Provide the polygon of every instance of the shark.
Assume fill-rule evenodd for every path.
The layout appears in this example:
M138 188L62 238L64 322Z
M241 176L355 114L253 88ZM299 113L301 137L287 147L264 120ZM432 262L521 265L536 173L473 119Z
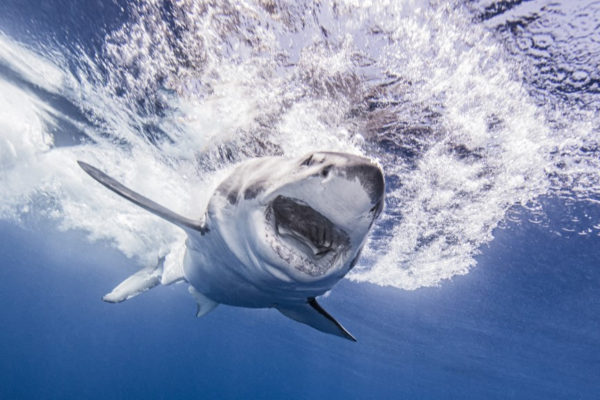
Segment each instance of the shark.
M241 163L216 187L201 218L187 218L130 189L97 168L83 161L77 161L81 168L99 183L124 198L184 230L187 236L179 265L167 271L163 260L155 266L142 269L126 279L102 298L106 302L117 303L131 298L158 285L185 281L198 306L196 316L206 315L220 304L252 308L274 308L287 317L323 332L354 341L355 337L317 302L317 297L326 293L356 265L373 224L381 213L384 205L385 181L381 165L367 157L341 152L318 151L292 158L276 156L255 158Z

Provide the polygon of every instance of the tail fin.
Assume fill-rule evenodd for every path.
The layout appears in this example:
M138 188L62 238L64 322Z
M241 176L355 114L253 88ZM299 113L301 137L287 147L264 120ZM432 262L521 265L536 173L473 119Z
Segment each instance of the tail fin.
M80 167L94 179L109 189L130 201L143 208L178 226L187 231L196 231L205 234L208 230L203 221L195 221L175 213L170 210L143 196L126 187L119 182L104 173L98 169L82 161L77 161Z

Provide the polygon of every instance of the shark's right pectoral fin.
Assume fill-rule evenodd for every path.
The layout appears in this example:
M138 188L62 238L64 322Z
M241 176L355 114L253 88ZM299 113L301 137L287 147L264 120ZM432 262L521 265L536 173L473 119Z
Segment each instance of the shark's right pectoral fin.
M279 305L275 307L286 316L292 319L310 326L325 333L332 334L356 342L356 339L338 322L326 311L319 305L314 297L312 297L307 299L306 303L290 305Z

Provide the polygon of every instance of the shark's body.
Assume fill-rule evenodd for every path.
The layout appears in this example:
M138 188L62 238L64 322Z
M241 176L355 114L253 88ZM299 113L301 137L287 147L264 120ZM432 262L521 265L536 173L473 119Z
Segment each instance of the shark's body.
M103 299L110 302L123 301L158 284L184 280L190 284L190 292L198 302L198 315L204 315L219 304L257 308L275 307L285 315L322 331L354 340L352 336L316 302L315 298L327 291L354 266L374 220L380 213L383 205L384 181L380 167L368 159L344 153L319 152L297 159L270 157L254 159L239 165L216 189L210 200L203 220L197 221L180 216L127 188L90 165L78 162L85 171L105 186L131 201L184 229L188 234L181 272L166 279L162 274L162 266L142 270L123 282Z

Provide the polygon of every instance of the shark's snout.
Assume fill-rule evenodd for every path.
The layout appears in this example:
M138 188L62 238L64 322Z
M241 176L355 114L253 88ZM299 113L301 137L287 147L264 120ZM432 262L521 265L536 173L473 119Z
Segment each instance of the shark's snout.
M385 185L383 173L380 167L368 160L367 161L351 165L345 168L346 176L350 179L358 179L361 185L370 198L372 204L376 204L381 202L385 191Z
M334 164L339 172L349 180L358 180L365 191L368 195L373 205L382 202L385 190L385 182L383 173L381 167L368 158L346 153L332 152L319 152L311 155L304 162L305 165L309 159L311 163L315 160L321 159L324 166L322 171L329 171Z

